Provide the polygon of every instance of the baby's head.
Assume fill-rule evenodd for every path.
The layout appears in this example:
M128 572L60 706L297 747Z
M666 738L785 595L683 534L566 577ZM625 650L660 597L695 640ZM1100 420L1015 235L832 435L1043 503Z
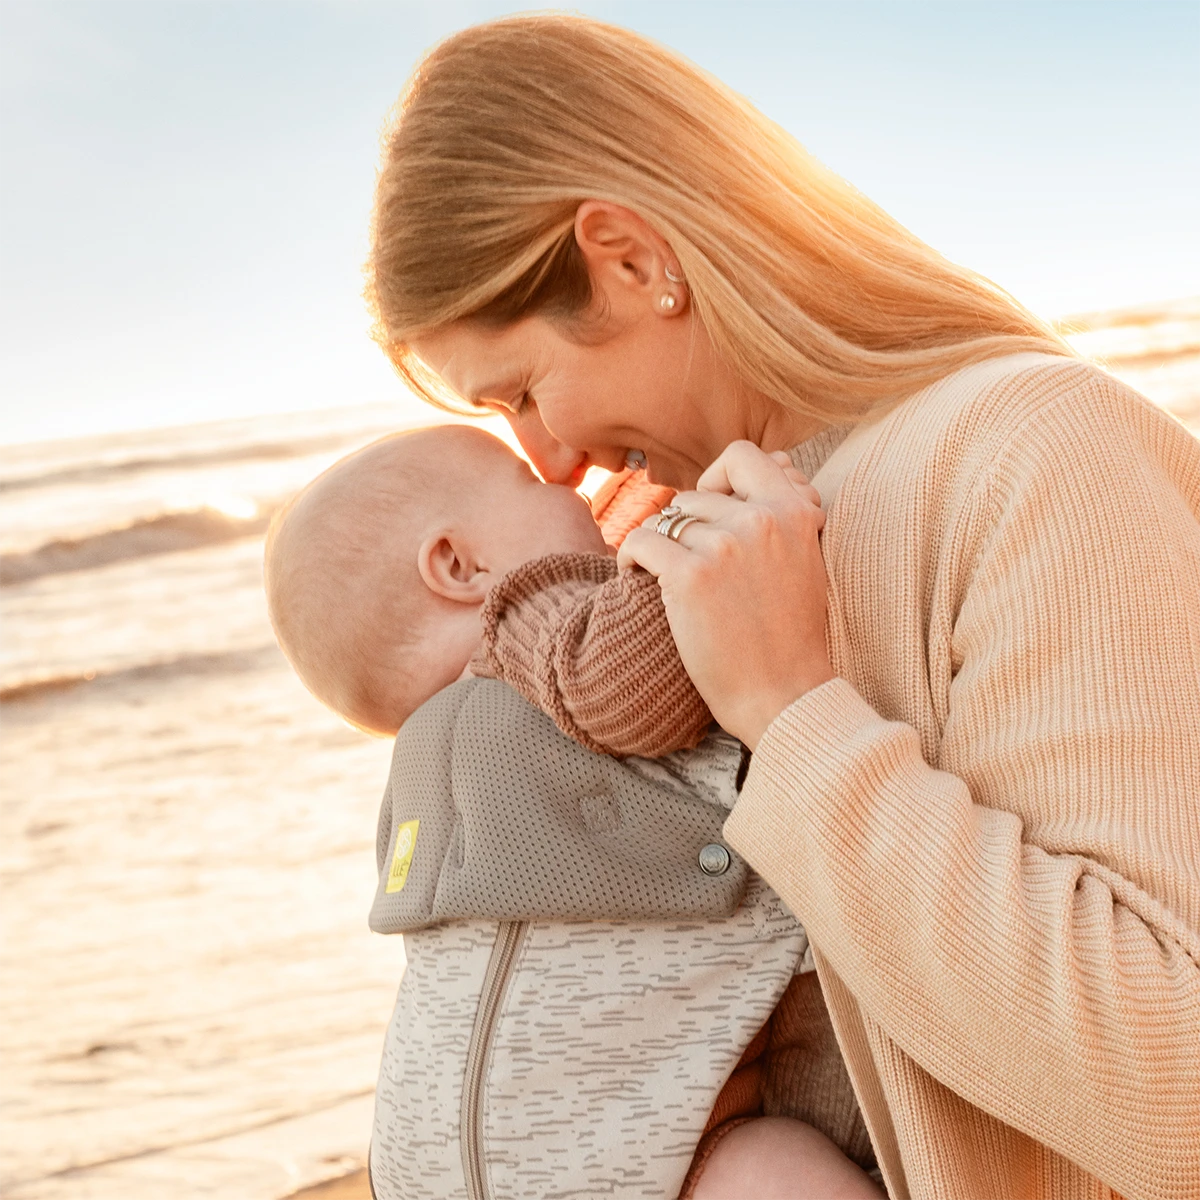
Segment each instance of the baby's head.
M425 700L462 674L481 637L479 609L488 591L505 573L534 558L560 552L608 552L585 499L570 488L543 483L499 439L471 426L440 426L386 437L337 462L298 494L274 520L266 543L265 578L269 612L281 647L310 692L349 721L368 731L391 734Z

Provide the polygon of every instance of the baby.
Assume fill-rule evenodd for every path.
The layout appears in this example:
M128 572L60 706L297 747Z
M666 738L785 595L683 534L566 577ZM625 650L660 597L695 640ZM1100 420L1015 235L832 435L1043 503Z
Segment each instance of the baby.
M280 645L308 689L330 708L364 731L391 736L424 701L466 673L503 679L552 717L563 731L589 749L611 754L655 757L699 743L712 719L678 659L655 580L641 571L620 574L584 497L569 487L542 483L501 441L473 426L442 426L387 437L344 459L308 486L275 520L268 538L265 577L271 617Z
M362 730L391 735L432 696L464 676L490 676L510 684L585 748L610 755L656 757L700 743L712 718L679 661L655 579L641 571L619 572L585 499L570 488L542 483L500 440L470 426L445 426L387 437L342 460L312 483L276 518L268 538L265 577L271 617L282 649L314 696ZM769 1118L729 1123L728 1137L707 1136L684 1191L691 1196L877 1196L882 1193L818 1131L796 1120ZM753 1104L725 1111L734 1118L760 1111Z

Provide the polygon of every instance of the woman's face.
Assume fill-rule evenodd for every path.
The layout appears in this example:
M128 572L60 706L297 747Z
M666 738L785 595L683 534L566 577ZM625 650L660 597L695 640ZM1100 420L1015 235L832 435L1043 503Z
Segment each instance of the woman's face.
M643 451L653 481L688 488L728 441L745 434L737 426L734 382L715 363L705 335L693 336L693 320L622 320L610 311L602 340L581 341L567 336L559 325L542 317L527 318L500 330L469 321L458 322L414 341L413 350L466 402L503 413L539 473L549 482L577 485L589 465L620 471L630 450Z
M743 387L717 353L691 305L687 285L668 279L668 273L678 278L680 267L666 242L632 211L605 201L587 200L580 204L575 221L576 242L588 266L594 304L574 326L535 315L498 329L467 318L413 339L411 349L465 401L504 414L532 462L547 482L577 485L589 465L620 471L630 451L643 452L651 481L680 489L691 488L705 468L734 440L749 439L766 450L787 449L820 427Z

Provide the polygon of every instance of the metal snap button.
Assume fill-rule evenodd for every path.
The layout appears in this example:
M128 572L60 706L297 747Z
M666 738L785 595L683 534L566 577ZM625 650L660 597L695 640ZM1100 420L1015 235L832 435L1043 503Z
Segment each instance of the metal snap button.
M710 843L701 848L698 857L699 866L704 873L711 876L723 875L731 866L731 857L729 852L722 844Z

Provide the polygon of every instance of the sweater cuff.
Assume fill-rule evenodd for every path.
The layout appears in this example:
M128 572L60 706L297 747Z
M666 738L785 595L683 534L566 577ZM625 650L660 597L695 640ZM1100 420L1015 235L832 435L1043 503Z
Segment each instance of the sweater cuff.
M538 644L547 637L552 637L577 598L602 585L617 574L615 558L582 552L550 555L527 562L505 575L488 593L480 612L481 641L468 666L474 675L501 678L511 683L533 677Z
M485 627L499 620L506 608L530 599L547 590L561 584L601 585L617 575L616 559L612 557L591 553L573 552L548 555L522 564L501 578L488 592L481 613L481 619Z
M832 815L841 826L868 816L855 810L868 807L875 790L873 776L887 771L877 755L881 735L895 726L880 716L846 679L835 678L806 693L781 713L765 731L752 758L744 787L723 829L726 840L768 879L799 859L797 840L804 836L804 826L824 825ZM836 806L836 815L822 810Z

